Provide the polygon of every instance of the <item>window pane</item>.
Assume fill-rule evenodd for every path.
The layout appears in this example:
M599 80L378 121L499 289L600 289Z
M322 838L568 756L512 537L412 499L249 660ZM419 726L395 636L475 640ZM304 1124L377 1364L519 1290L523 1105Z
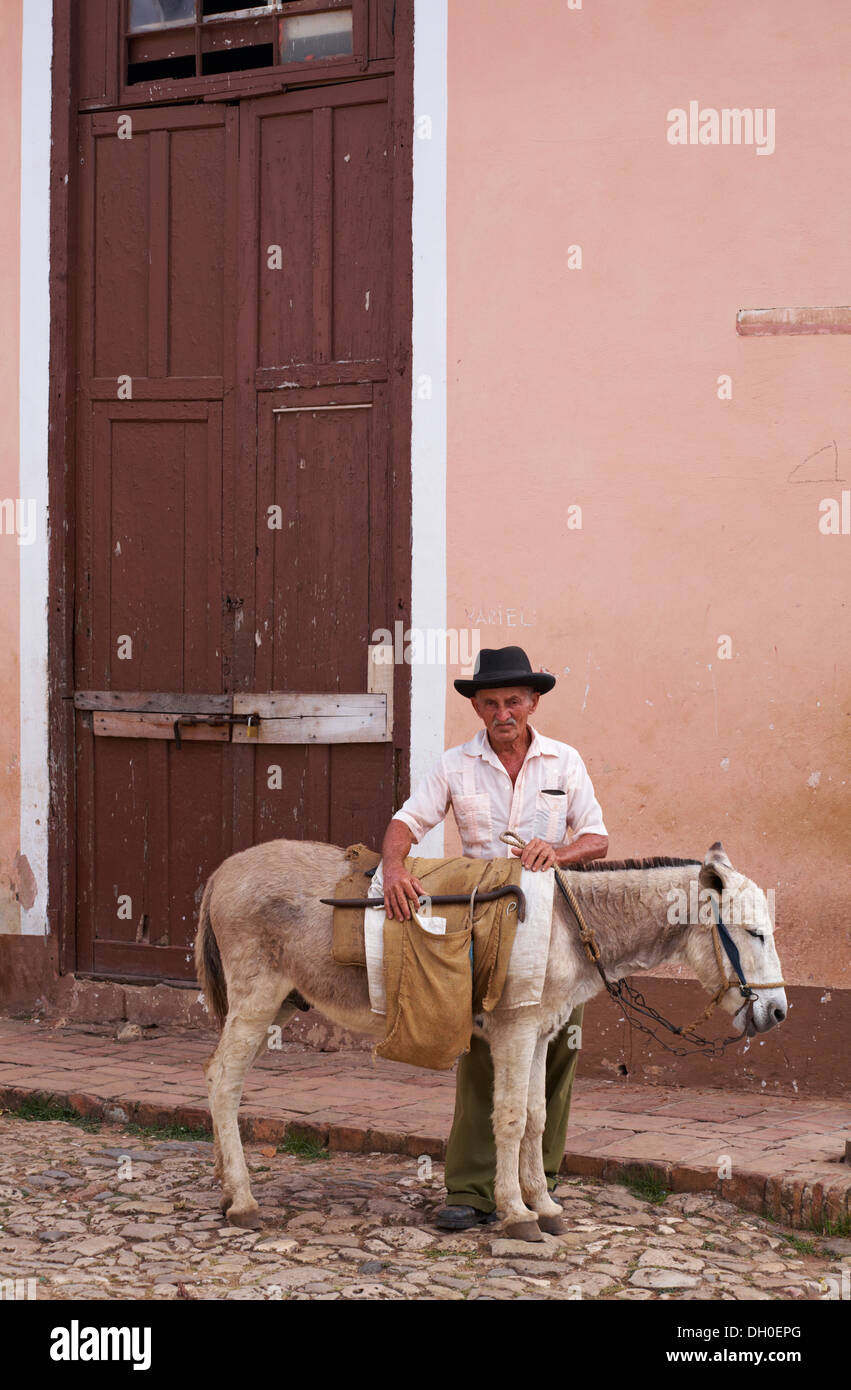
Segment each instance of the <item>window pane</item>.
M313 61L352 54L352 10L339 10L320 14L294 15L280 20L281 34L280 50L282 63Z
M237 0L202 0L202 14L204 18L225 16L234 17L245 17L246 13L261 14L268 10L276 7L275 0L245 0L245 4Z
M131 0L130 17L130 28L132 32L178 24L183 24L194 21L195 13L195 0Z

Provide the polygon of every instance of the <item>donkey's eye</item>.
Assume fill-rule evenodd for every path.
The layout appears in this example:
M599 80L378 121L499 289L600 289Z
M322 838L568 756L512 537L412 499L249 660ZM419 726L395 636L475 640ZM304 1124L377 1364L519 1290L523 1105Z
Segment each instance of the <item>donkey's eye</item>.
M746 928L745 930L752 936L762 943L763 943L765 939L762 933L758 931Z

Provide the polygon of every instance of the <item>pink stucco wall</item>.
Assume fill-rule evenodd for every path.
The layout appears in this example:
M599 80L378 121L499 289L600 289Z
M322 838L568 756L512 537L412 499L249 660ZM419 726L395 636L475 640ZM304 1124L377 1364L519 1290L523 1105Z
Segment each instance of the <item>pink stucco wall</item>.
M0 342L0 500L19 497L19 365L20 164L21 0L6 0L0 8L0 50L4 55L4 80L0 87L0 186L4 190L0 206ZM0 931L20 931L20 910L14 894L15 857L19 849L20 792L19 769L19 548L14 535L0 533L0 682L0 922Z
M848 602L851 537L819 533L819 501L851 487L851 337L741 338L735 333L738 308L851 303L851 140L847 77L851 13L844 0L719 0L701 5L664 0L587 1L576 11L563 0L538 0L534 7L450 0L449 42L448 225L448 625L479 627L484 647L519 642L559 680L539 709L539 728L578 747L588 763L611 832L610 855L701 854L720 837L735 865L776 893L778 945L789 982L849 985ZM672 146L666 114L693 101L704 107L775 108L777 148L768 156L749 146ZM448 746L474 731L473 711L449 687L446 728ZM568 247L582 246L583 268L568 269ZM720 375L732 377L732 400L717 398ZM567 526L572 504L582 507L582 529ZM719 659L718 642L731 638L732 659Z

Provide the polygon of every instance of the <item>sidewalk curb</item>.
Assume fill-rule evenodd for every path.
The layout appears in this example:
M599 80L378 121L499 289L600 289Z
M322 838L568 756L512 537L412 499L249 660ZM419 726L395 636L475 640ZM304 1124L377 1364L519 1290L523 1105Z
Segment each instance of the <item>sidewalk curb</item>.
M783 1173L743 1171L727 1179L720 1179L714 1167L675 1164L653 1159L639 1161L571 1152L568 1147L560 1170L563 1175L595 1178L610 1183L650 1172L672 1193L710 1192L737 1206L796 1229L811 1230L825 1219L835 1222L851 1217L851 1169L838 1164L836 1179L812 1180ZM277 1143L289 1135L310 1138L332 1151L396 1153L416 1158L426 1156L444 1160L447 1140L423 1134L342 1124L286 1120L269 1115L250 1113L250 1105L240 1113L239 1125L243 1141ZM212 1131L208 1107L106 1098L95 1094L0 1085L0 1109L15 1110L29 1097L64 1105L83 1118L148 1126L177 1124Z

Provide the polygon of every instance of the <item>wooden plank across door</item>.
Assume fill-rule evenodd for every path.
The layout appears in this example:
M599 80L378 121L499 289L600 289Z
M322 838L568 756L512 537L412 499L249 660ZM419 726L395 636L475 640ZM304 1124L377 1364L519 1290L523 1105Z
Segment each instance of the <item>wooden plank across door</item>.
M210 721L217 717L202 716L199 722L186 722L185 715L181 726L181 716L168 713L103 713L97 712L92 715L92 731L96 737L113 737L127 739L139 738L181 741L207 741L225 743L230 741L230 725Z
M340 743L389 742L393 735L393 648L372 644L368 649L363 693L307 693L281 692L220 695L181 692L103 691L76 691L74 697L75 708L84 712L84 724L98 737L173 740L180 746L183 739L228 743Z

